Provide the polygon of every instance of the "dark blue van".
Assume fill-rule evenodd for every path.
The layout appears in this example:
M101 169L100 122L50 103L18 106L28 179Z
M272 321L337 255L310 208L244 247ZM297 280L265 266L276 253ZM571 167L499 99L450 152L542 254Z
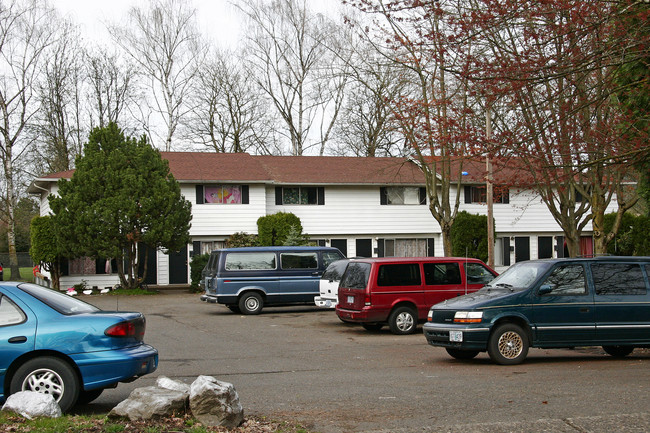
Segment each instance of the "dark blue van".
M319 281L324 271L330 263L345 257L337 248L327 247L303 247L276 246L272 247L255 247L222 249L213 251L203 272L203 284L206 293L200 297L202 301L225 304L231 311L244 314L259 314L265 305L312 304L315 296L319 294Z

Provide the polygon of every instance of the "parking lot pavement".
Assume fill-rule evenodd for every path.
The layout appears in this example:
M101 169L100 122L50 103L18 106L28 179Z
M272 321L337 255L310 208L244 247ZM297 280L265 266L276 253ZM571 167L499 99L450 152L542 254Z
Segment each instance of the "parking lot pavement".
M132 389L154 384L157 377L166 376L189 383L203 373L234 384L247 414L300 421L312 431L324 433L362 432L576 432L649 431L650 393L650 352L638 350L630 357L620 360L605 355L600 348L569 350L532 350L524 364L509 367L494 365L485 353L468 362L451 359L443 349L428 346L422 334L395 336L384 330L374 333L340 322L334 312L308 307L267 308L258 316L237 315L220 305L202 303L197 294L167 293L161 295L128 297L102 296L83 298L102 308L142 311L147 317L146 341L160 351L160 364L156 373L109 390L81 411L104 413L127 397Z
M545 432L554 433L610 433L614 432L643 433L650 431L650 414L629 414L622 415L583 417L564 419L553 419L509 422L462 424L447 426L435 426L416 429L409 429L369 430L361 433L411 433L418 432L425 433L429 432L434 433L537 433Z

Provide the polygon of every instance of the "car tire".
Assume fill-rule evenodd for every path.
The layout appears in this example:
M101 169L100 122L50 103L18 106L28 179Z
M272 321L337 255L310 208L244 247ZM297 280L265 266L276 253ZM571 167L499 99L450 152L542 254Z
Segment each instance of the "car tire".
M80 391L80 384L76 373L68 363L56 357L51 357L45 356L32 359L26 362L17 369L11 380L10 388L11 394L22 391L33 391L42 393L52 395L59 405L63 413L66 412L76 404Z
M392 333L396 335L403 335L415 333L417 326L417 312L412 308L403 306L395 309L390 315L388 321L389 327Z
M255 315L260 313L263 307L264 302L261 295L255 292L247 292L240 296L238 304L241 313L247 315Z
M76 406L88 404L98 398L102 393L104 389L100 387L99 389L95 389L87 391L83 390L80 391L76 404Z
M497 326L490 336L488 343L488 353L491 359L496 363L502 365L514 365L522 363L526 357L529 349L529 344L527 336L523 329L517 324L507 323Z
M383 324L379 323L362 323L363 328L368 331L375 332L380 331L383 326Z
M613 357L618 358L623 358L632 353L634 349L634 346L616 345L611 346L602 346L603 350L608 354Z
M447 353L451 356L456 359L463 360L467 360L475 358L480 352L476 350L467 350L451 348L446 348Z

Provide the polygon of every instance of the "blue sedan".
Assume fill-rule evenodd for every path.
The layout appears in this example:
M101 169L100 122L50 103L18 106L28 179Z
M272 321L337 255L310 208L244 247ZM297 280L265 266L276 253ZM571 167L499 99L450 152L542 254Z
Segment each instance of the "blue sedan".
M130 382L141 376L155 371L158 364L158 353L156 349L144 343L145 319L141 313L131 312L103 311L92 305L57 291L28 283L0 282L0 402L9 395L21 391L35 391L52 395L64 412L77 404L89 403L100 395L103 389L114 387L120 382Z

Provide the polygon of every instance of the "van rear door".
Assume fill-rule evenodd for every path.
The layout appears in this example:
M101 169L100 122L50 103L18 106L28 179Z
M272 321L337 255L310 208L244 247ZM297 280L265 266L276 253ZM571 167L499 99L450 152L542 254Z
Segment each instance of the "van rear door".
M339 285L338 296L338 307L351 310L360 310L365 306L367 289L372 265L366 262L350 262L348 265Z

